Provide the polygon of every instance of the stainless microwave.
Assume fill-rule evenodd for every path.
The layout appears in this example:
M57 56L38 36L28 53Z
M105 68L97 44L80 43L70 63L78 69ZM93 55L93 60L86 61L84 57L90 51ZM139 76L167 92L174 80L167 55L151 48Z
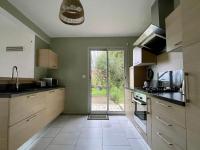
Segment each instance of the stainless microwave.
M57 87L58 85L58 79L52 78L43 78L43 81L45 81L47 86L50 87Z

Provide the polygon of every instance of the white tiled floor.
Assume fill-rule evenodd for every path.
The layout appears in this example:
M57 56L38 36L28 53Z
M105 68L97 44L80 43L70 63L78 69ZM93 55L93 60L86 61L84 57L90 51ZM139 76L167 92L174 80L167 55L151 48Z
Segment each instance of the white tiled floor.
M106 120L100 121L96 120L88 121L86 116L61 116L53 122L41 138L40 138L32 144L31 148L26 149L29 150L148 150L147 146L133 125L129 121L125 116L110 116L110 120Z

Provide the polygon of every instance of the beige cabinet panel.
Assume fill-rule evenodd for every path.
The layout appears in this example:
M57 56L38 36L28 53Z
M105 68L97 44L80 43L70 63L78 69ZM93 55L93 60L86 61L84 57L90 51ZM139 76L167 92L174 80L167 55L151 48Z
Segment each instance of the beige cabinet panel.
M30 138L49 123L63 112L64 108L65 89L63 88L53 90L44 92L40 92L12 98L2 99L1 97L0 104L0 150L16 150Z
M165 134L157 132L155 131L158 131L153 129L152 138L152 144L153 142L152 146L152 150L182 150L179 146L171 142L171 139L168 139L168 138Z
M164 101L153 97L152 100L152 149L155 150L182 150L186 150L186 108L183 106L181 106Z
M152 119L154 131L154 133L161 133L174 145L180 149L185 150L186 150L186 129L180 126L175 124L169 120L163 117L161 117L158 115L153 115Z
M53 50L45 49L40 49L39 52L38 66L52 69L57 69L58 67L58 58L57 54L52 51Z
M8 136L7 132L8 134L8 130L9 114L8 110L9 108L9 99L5 98L2 98L0 101L0 150L8 150Z
M160 100L156 98L153 98L152 105L152 114L155 115L162 117L163 117L170 120L174 123L184 128L186 128L186 118L185 120L186 114L185 107L176 105L171 103Z
M53 53L55 52L49 51L49 67L55 69L59 68L58 67L58 58L57 54Z
M43 109L42 111L38 113L33 115L26 119L13 126L9 128L9 150L15 150L21 146L23 144L31 137L36 133L42 128L44 127L45 123L44 118L45 120L45 114Z
M55 119L58 115L64 111L64 104L65 90L63 89L58 89L54 90L48 91L46 101L46 107L47 105L46 113L47 117L46 115L47 124L48 123Z
M184 46L188 46L195 43L200 42L200 16L199 18L200 12L200 1L198 0L181 0L182 9L183 17L183 42Z
M134 67L132 65L129 69L129 85L130 89L134 89Z
M143 48L135 47L133 50L133 66L146 66L156 64L157 58L156 60L156 55L149 52Z
M132 121L133 119L134 107L134 103L132 103L132 92L134 92L128 89L125 89L125 109L126 115L129 119L130 120Z
M148 106L147 111L147 142L150 147L152 147L152 107L151 104L152 106L151 102L152 104L151 100L152 98L151 97L147 97L147 108Z
M144 84L145 79L146 81L146 67L144 66L140 67L136 66L133 66L129 68L130 79L129 84L130 88L133 89L136 87L142 87Z
M183 40L183 36L182 31L183 33L182 21L181 6L178 6L166 19L165 21L166 25L166 36L167 46L167 50L168 52L174 50L181 49Z
M16 97L11 99L10 102L10 121L9 125L11 126L16 123L25 119L33 114L34 114L40 111L45 108L44 104L45 104L43 99L44 97L42 93L34 93L36 94L32 94L23 96Z
M186 111L187 139L187 149L190 150L199 150L200 144L199 140L200 132L200 68L200 42L198 43L197 43L188 47L184 48L183 52L184 64L184 69L189 75L186 82L188 82L188 84L186 84L186 88L188 88L189 93L186 93L187 97L190 101L188 104L187 102Z

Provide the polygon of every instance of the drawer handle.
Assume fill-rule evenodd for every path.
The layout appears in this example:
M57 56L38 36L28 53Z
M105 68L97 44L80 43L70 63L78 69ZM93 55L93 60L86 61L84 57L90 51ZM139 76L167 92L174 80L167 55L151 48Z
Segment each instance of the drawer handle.
M190 91L189 88L189 73L185 73L185 89L184 87L185 92L184 90L185 95L185 99L186 103L190 103L189 92Z
M34 115L29 118L25 120L28 122L35 118L36 117L38 116L36 115Z
M156 119L162 123L167 126L174 126L172 124L168 123L160 118L159 116L156 116Z
M35 95L31 95L27 96L27 98L33 98L37 96Z
M173 106L167 105L166 104L156 101L156 104L158 104L165 107L170 108Z
M166 143L170 146L173 146L173 144L167 140L167 139L163 137L162 133L157 132L157 136L158 136Z
M180 41L176 43L173 45L178 46L182 44L182 41Z

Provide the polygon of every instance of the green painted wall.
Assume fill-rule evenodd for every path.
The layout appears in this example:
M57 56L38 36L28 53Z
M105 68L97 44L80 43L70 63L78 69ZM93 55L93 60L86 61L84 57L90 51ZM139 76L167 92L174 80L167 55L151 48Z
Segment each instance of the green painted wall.
M46 40L46 41L50 42L50 37L45 33L36 25L29 19L25 16L15 7L9 2L7 1L9 0L0 0L0 7L2 8L15 17L31 29L36 33Z
M174 0L174 5L175 9L180 3L180 0Z
M39 49L45 48L49 48L49 44L39 38L40 37L35 36L35 69L34 73L35 79L39 79L47 76L47 72L48 70L44 68L38 67L38 57Z
M49 75L59 79L61 85L65 86L67 90L67 94L65 102L65 113L76 114L84 114L88 113L88 69L89 64L88 51L88 47L125 47L127 56L126 71L128 74L128 66L132 66L132 51L133 47L132 44L136 38L132 37L125 38L52 38L50 47L58 54L59 58L59 69L56 71L49 71ZM84 73L87 77L83 80L82 76Z

